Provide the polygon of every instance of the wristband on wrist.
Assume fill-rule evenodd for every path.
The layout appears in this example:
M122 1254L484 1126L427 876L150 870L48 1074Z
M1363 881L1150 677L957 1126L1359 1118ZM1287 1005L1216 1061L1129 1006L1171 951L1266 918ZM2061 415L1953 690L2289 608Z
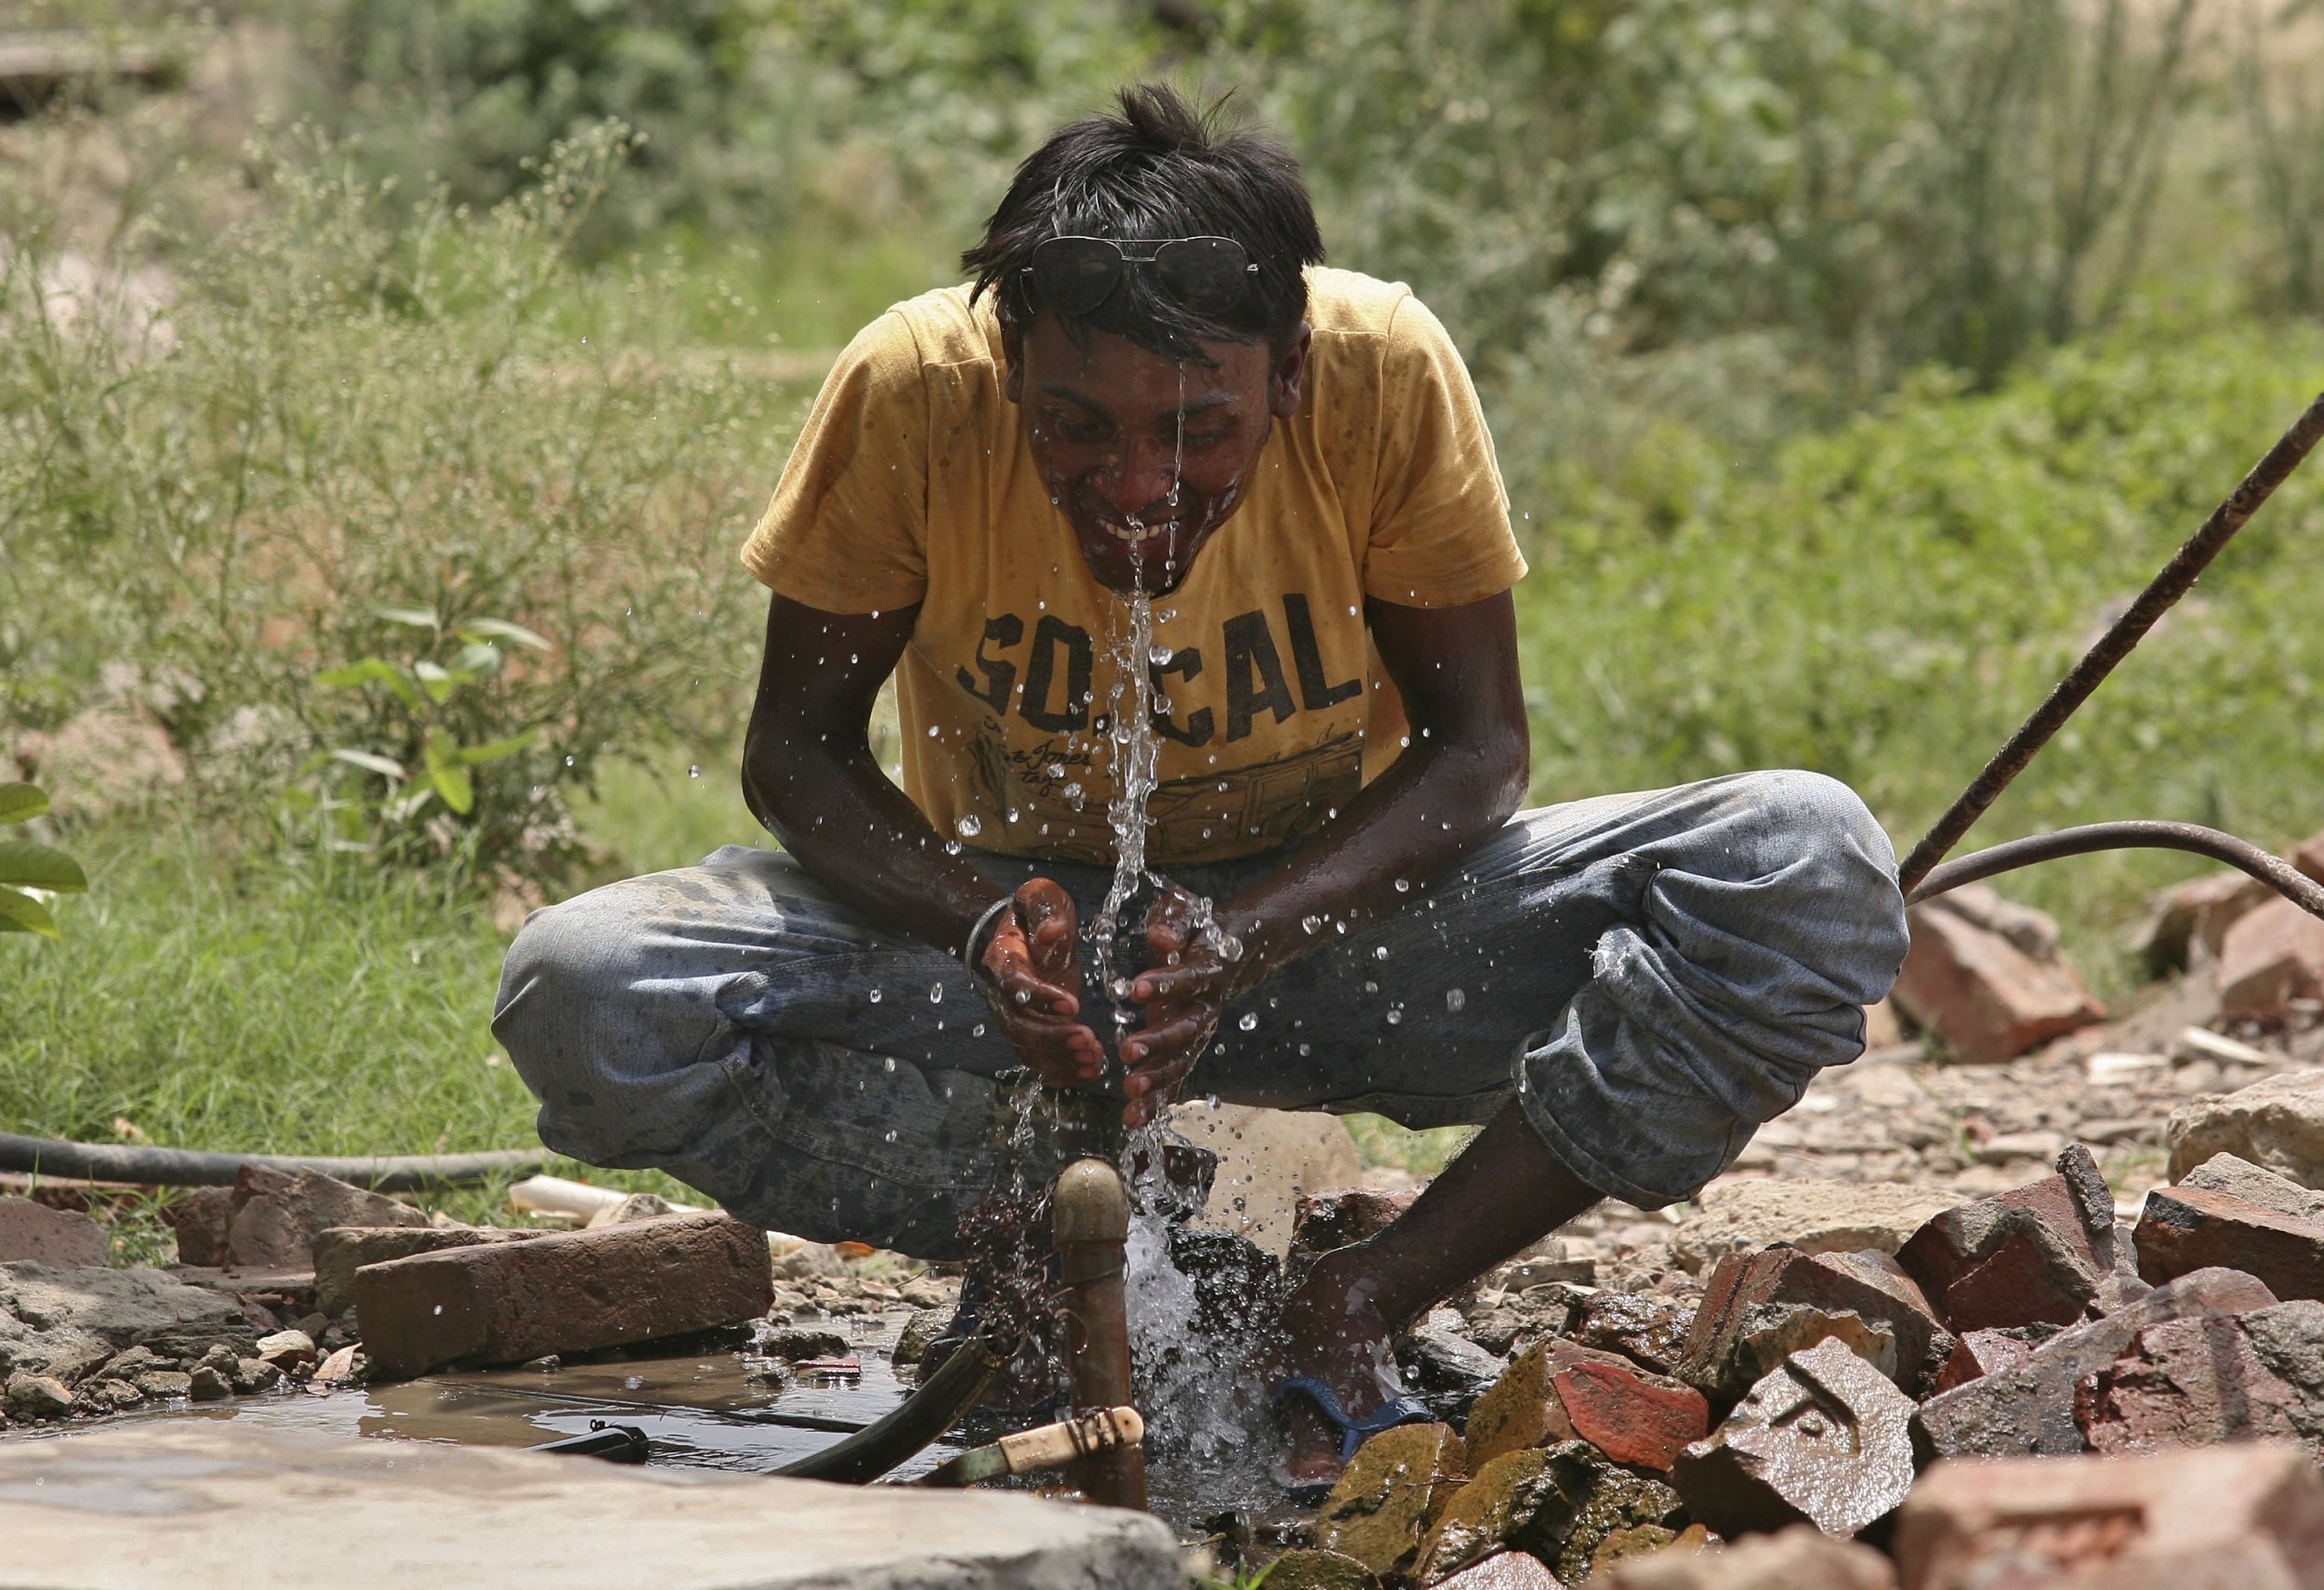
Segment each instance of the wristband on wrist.
M982 973L981 956L997 921L1014 904L1014 894L1007 894L998 898L984 909L971 928L958 955L962 963L972 975Z

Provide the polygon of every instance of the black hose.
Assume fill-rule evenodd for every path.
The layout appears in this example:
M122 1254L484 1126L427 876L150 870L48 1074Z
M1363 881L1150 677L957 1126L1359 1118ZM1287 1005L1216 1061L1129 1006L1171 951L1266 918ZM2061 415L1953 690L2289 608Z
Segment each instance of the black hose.
M975 1405L1000 1369L1003 1359L983 1340L971 1339L954 1351L929 1379L889 1413L852 1436L772 1471L776 1476L820 1479L848 1484L865 1484L892 1470L936 1440Z
M545 1150L508 1150L453 1155L342 1158L205 1152L139 1146L82 1144L0 1133L0 1170L57 1177L178 1186L232 1186L243 1167L253 1164L290 1172L306 1169L384 1192L516 1178L544 1170L552 1159Z

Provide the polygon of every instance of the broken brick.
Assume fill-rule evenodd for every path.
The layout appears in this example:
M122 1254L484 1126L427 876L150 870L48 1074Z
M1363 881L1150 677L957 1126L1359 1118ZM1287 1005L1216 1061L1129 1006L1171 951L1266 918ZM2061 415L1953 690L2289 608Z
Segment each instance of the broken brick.
M1604 1584L1604 1590L1895 1590L1895 1577L1887 1558L1866 1545L1832 1538L1808 1525L1795 1524L1770 1535L1755 1535L1712 1550L1688 1549L1684 1541L1662 1553L1621 1564Z
M2229 1194L2279 1213L2314 1221L2324 1221L2324 1195L2284 1175L2251 1163L2230 1152L2219 1152L2176 1179L2180 1185Z
M1620 1354L1648 1370L1666 1374L1676 1372L1697 1308L1694 1300L1664 1294L1604 1291L1581 1295L1573 1311L1565 1334L1581 1345Z
M388 1197L304 1168L293 1173L253 1163L243 1167L234 1185L227 1240L233 1265L275 1268L305 1268L310 1265L313 1240L319 1232L333 1227L426 1227L429 1218L416 1209Z
M2034 1183L1960 1206L1930 1219L1895 1255L1953 1332L2046 1323L2067 1325L2082 1318L2116 1263L2112 1197L2087 1149L2073 1144L2059 1156L2057 1172Z
M2133 1301L2117 1313L2058 1332L2021 1364L1998 1369L1924 1402L1913 1419L1915 1449L1922 1462L1953 1457L2066 1456L2088 1450L2074 1416L2076 1388L2080 1379L2110 1365L2142 1329L2171 1319L2208 1313L2240 1313L2271 1305L2278 1301L2262 1281L2235 1270L2213 1268L2191 1272Z
M102 1267L110 1263L110 1248L104 1230L86 1213L48 1208L25 1198L0 1196L0 1263L28 1261L60 1268Z
M2037 961L2002 934L1976 925L1934 901L1908 911L1909 947L1892 999L1920 1027L1938 1033L1966 1064L1998 1064L2014 1058L2043 1041L2101 1019L2106 1013L2067 962Z
M1932 1390L1932 1395L1948 1391L1991 1372L2027 1363L2040 1342L2056 1333L2056 1327L2038 1326L1972 1331L1961 1336Z
M2264 1443L2215 1447L2106 1462L2015 1461L1942 1464L1923 1477L1900 1510L1895 1548L1904 1590L1982 1590L1988 1586L2076 1585L2092 1590L2176 1590L2229 1585L2275 1590L2324 1590L2324 1489L2312 1460L2297 1447Z
M379 1227L353 1226L330 1227L316 1233L312 1242L316 1310L336 1319L354 1305L356 1271L363 1265L420 1253L483 1244L487 1242L531 1239L543 1232L482 1227L420 1226Z
M1287 1267L1298 1270L1325 1252L1370 1239L1393 1225L1418 1196L1414 1193L1392 1193L1352 1187L1298 1195L1295 1205L1294 1225Z
M2225 935L2216 974L2222 1013L2226 1018L2272 1021L2286 1015L2292 999L2324 999L2324 922L2287 898L2273 898L2237 921Z
M1538 1558L1525 1552L1502 1552L1449 1578L1435 1582L1431 1590L1565 1590L1561 1581Z
M1273 1559L1266 1567L1265 1583L1281 1590L1380 1590L1380 1579L1360 1562L1340 1553L1305 1547L1289 1550Z
M1678 1381L1645 1371L1622 1357L1552 1338L1527 1351L1481 1397L1469 1417L1467 1436L1472 1462L1480 1466L1507 1452L1576 1438L1590 1442L1616 1462L1666 1471L1681 1448L1709 1433L1710 1410L1700 1393Z
M1414 1563L1430 1523L1451 1492L1463 1485L1469 1469L1463 1442L1446 1424L1422 1424L1392 1428L1368 1438L1339 1477L1316 1518L1314 1534L1316 1546L1353 1557L1384 1579L1395 1577Z
M2192 1186L2156 1188L2147 1195L2136 1232L2135 1244L2141 1276L2158 1284L2199 1268L2228 1265L2261 1279L2279 1299L2324 1299L2324 1222L2279 1212L2232 1194Z
M1510 1451L1475 1466L1474 1477L1453 1492L1438 1511L1414 1559L1419 1582L1429 1584L1511 1549L1553 1557L1565 1543L1574 1519L1604 1464L1590 1465L1571 1445L1553 1450L1532 1448Z
M2093 1449L2108 1457L2168 1448L2273 1438L2303 1440L2318 1458L2324 1458L2324 1303L2302 1299L2243 1314L2188 1317L2151 1326L2137 1334L2116 1361L2078 1385L2075 1420Z
M765 1314L772 1298L772 1268L764 1232L721 1213L675 1215L601 1228L411 1255L359 1268L354 1284L366 1356L379 1379L406 1379L448 1363L519 1363L544 1354L594 1349L739 1323Z
M2229 926L2251 910L2278 896L2266 884L2239 871L2224 871L2189 880L2156 895L2131 945L2151 972L2158 976L2186 970L2196 959L2215 960Z
M1914 1462L1908 1425L1914 1404L1894 1384L1838 1342L1829 1341L1798 1355L1757 1385L1715 1434L1685 1450L1671 1477L1692 1517L1723 1534L1771 1530L1803 1520L1830 1534L1853 1535L1895 1508L1913 1482Z
M222 1267L233 1262L227 1232L233 1211L234 1190L231 1186L198 1187L159 1208L160 1217L175 1235L179 1264L205 1267Z
M1792 1352L1812 1345L1818 1326L1810 1320L1789 1333L1770 1309L1794 1305L1829 1318L1848 1315L1884 1331L1893 1345L1884 1368L1909 1396L1932 1381L1951 1352L1951 1340L1919 1285L1892 1258L1876 1252L1810 1254L1782 1243L1755 1253L1725 1256L1713 1269L1689 1332L1680 1371L1684 1378L1726 1401L1738 1397ZM1752 1352L1750 1337L1764 1336L1770 1345ZM1833 1318L1828 1333L1843 1333L1846 1328ZM1859 1355L1879 1362L1878 1351L1868 1352L1858 1344Z

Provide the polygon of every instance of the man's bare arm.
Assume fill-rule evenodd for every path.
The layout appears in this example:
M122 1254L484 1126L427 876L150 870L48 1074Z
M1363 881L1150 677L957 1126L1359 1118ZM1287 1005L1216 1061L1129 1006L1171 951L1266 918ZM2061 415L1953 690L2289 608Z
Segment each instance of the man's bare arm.
M951 854L925 817L879 769L867 743L872 705L910 640L918 607L872 615L833 615L776 595L771 601L762 670L744 749L742 784L751 812L820 883L872 923L957 955L998 891L971 865ZM1018 892L1016 910L1002 919L981 958L997 1014L1028 1064L1054 1086L1094 1078L1103 1059L1095 1033L1079 1022L1073 903L1059 884L1037 878Z

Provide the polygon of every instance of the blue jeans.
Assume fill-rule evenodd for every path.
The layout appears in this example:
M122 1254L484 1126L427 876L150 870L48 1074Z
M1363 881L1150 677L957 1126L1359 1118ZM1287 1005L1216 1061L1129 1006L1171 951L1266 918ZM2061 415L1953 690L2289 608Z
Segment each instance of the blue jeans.
M1245 1105L1380 1113L1414 1128L1484 1121L1513 1097L1555 1157L1590 1186L1648 1209L1689 1197L1740 1153L1758 1126L1795 1104L1817 1071L1862 1053L1865 1006L1886 995L1908 942L1890 841L1852 791L1820 775L1772 771L1524 811L1397 914L1345 934L1333 931L1231 1008L1185 1091ZM1041 1170L1103 1140L1121 1106L1117 1071L1033 1113L1031 1139L1013 1103L1016 1060L959 963L927 945L866 925L784 854L728 846L698 865L614 883L532 915L506 961L494 1031L541 1103L538 1132L549 1147L603 1167L664 1169L754 1223L824 1240L851 1239L933 1258L955 1254L958 1214L1015 1169ZM1089 921L1110 880L1103 868L971 854L999 886L1047 874L1072 893ZM1171 881L1222 899L1281 863L1278 855L1180 869ZM1084 1010L1106 1037L1106 1004L1090 990Z

